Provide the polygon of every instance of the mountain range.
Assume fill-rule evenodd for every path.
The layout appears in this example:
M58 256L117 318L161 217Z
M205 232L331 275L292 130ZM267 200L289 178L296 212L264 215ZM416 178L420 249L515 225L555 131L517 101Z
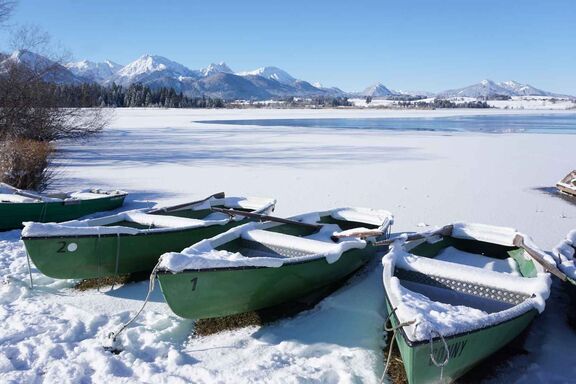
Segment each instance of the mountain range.
M386 97L396 95L411 95L434 96L428 92L410 92L391 90L380 82L368 87L362 92L347 93L336 87L327 88L318 83L311 83L294 77L282 69L272 66L262 67L251 71L235 72L225 62L213 63L202 69L191 69L181 64L161 56L147 54L126 65L121 65L109 60L99 63L86 60L66 63L62 65L38 54L25 50L19 50L10 55L0 54L0 72L10 63L22 64L37 70L50 69L45 75L45 80L65 84L97 83L105 86L113 84L128 86L137 82L152 88L168 87L191 97L205 96L229 99L255 99L259 100L285 97L338 96L361 97L369 96L376 97ZM490 80L484 80L479 83L462 88L444 91L434 95L438 97L461 97L484 98L497 95L508 96L563 96L514 81L496 83Z
M497 83L491 80L485 79L478 83L463 88L448 90L438 93L436 96L444 98L451 97L460 97L483 98L492 97L496 95L509 96L542 96L563 97L567 97L567 95L563 95L539 89L527 84L524 84L511 80L503 82Z

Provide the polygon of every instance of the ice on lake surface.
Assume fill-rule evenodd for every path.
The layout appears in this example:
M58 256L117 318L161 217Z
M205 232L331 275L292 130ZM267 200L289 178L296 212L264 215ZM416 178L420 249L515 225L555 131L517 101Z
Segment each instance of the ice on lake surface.
M509 121L516 127L559 126L574 120L574 113L562 112L533 116L536 112L502 111L441 110L431 111L366 110L181 110L159 109L116 109L112 125L96 138L80 143L60 142L57 163L62 173L58 184L62 189L117 188L130 191L125 209L151 207L154 201L164 205L197 200L222 190L231 195L274 197L279 201L274 215L285 216L345 206L363 206L390 210L395 216L393 232L418 231L423 222L435 227L461 220L513 227L530 235L539 246L549 251L576 226L576 204L533 188L552 186L574 166L576 136L570 131L553 130L556 134L501 134L399 131L377 129L251 126L198 123L207 120L242 120L285 119L365 121L389 119L389 124L438 124L443 121ZM46 278L32 266L35 289L29 290L26 254L18 231L0 232L0 383L43 383L224 382L378 383L384 369L385 336L382 330L386 316L380 262L376 262L309 311L262 327L248 327L203 337L194 337L194 322L177 317L167 307L158 286L141 316L120 336L124 352L114 355L101 348L105 338L138 311L149 285L145 282L83 292L73 290L74 281ZM573 292L556 282L544 313L537 318L521 345L525 353L498 359L488 375L481 371L483 381L496 383L571 382L576 375L573 356L576 332L569 324L576 314Z
M367 129L401 131L473 132L505 133L512 132L541 133L576 133L576 113L574 114L552 115L518 115L474 116L418 118L332 118L312 119L308 118L288 119L264 119L220 120L202 121L202 123L215 124L270 126L304 127L340 129Z

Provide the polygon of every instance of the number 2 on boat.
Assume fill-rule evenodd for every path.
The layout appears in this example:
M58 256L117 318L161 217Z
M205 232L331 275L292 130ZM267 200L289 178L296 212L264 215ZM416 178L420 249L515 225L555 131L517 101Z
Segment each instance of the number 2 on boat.
M57 253L63 253L67 252L65 250L66 244L67 246L66 242L62 241L58 242L59 245L60 243L60 247L57 251Z

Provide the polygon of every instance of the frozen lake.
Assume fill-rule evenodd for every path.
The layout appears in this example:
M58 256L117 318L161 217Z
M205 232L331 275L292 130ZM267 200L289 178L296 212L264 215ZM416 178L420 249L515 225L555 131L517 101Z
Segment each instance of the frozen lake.
M197 200L221 190L230 195L274 197L278 200L276 215L284 216L345 206L363 206L390 210L395 216L394 232L419 231L461 220L514 227L530 235L539 246L548 251L576 226L576 204L546 191L575 165L574 148L576 134L559 134L398 131L375 129L265 126L255 125L205 124L197 121L218 120L317 119L391 120L387 124L455 120L471 120L556 121L573 120L574 114L556 113L552 119L529 112L486 110L406 111L384 110L214 110L116 109L112 125L99 136L82 143L60 143L58 187L69 190L93 187L126 189L130 194L124 209ZM382 267L378 260L312 309L262 327L247 327L203 337L194 337L194 322L172 314L157 287L147 308L120 338L125 351L115 356L101 348L108 333L115 330L140 308L148 282L82 292L73 289L75 281L51 279L32 269L36 289L29 290L26 256L18 230L0 233L0 322L0 383L128 383L137 382L195 383L233 382L322 383L377 383L383 371L386 339L382 330L386 316L382 283ZM573 356L576 335L567 315L575 312L569 291L556 281L544 313L536 319L518 353L500 358L488 375L481 371L479 380L492 383L572 382L576 374Z
M304 118L288 119L284 118L278 119L257 119L223 120L202 121L202 123L219 124L300 127L340 129L366 129L396 131L460 132L513 133L511 132L576 134L576 113L572 114L514 115L481 115L471 116L390 118L324 118L320 119Z

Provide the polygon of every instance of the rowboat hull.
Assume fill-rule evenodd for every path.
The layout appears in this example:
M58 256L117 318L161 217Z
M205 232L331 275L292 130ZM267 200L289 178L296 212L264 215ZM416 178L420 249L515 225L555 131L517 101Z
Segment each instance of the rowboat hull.
M557 184L557 189L561 192L567 195L569 195L575 197L576 197L576 187L570 187L559 184Z
M4 203L0 204L0 231L22 228L22 223L27 221L44 222L61 222L75 219L98 212L113 210L122 206L126 195L122 194L93 199L50 202L16 203Z
M188 270L178 273L164 272L158 273L158 280L166 301L174 313L184 318L197 319L219 317L262 309L291 301L339 281L365 265L375 254L375 249L369 246L363 249L357 249L346 252L334 263L330 264L323 258L298 263L286 264L280 267L245 267L205 270Z
M562 193L575 197L576 197L576 169L568 174L561 180L556 184L557 189Z
M445 338L449 352L449 360L442 370L444 382L453 382L489 356L496 352L521 334L530 324L538 314L537 310L532 310L517 317L496 325L474 331ZM400 351L409 383L414 384L437 383L440 379L440 369L434 365L430 357L430 342L410 343L400 329L395 337ZM438 363L442 363L447 355L441 339L434 339L433 344L434 357ZM398 319L393 313L390 317L393 327L398 327ZM388 314L392 309L388 297L386 297L386 303Z
M44 274L52 278L67 279L83 279L142 272L151 271L163 253L180 250L206 238L211 237L226 231L245 221L232 221L227 224L172 231L135 234L110 234L98 236L93 235L85 236L49 237L22 237L27 252L36 267Z

